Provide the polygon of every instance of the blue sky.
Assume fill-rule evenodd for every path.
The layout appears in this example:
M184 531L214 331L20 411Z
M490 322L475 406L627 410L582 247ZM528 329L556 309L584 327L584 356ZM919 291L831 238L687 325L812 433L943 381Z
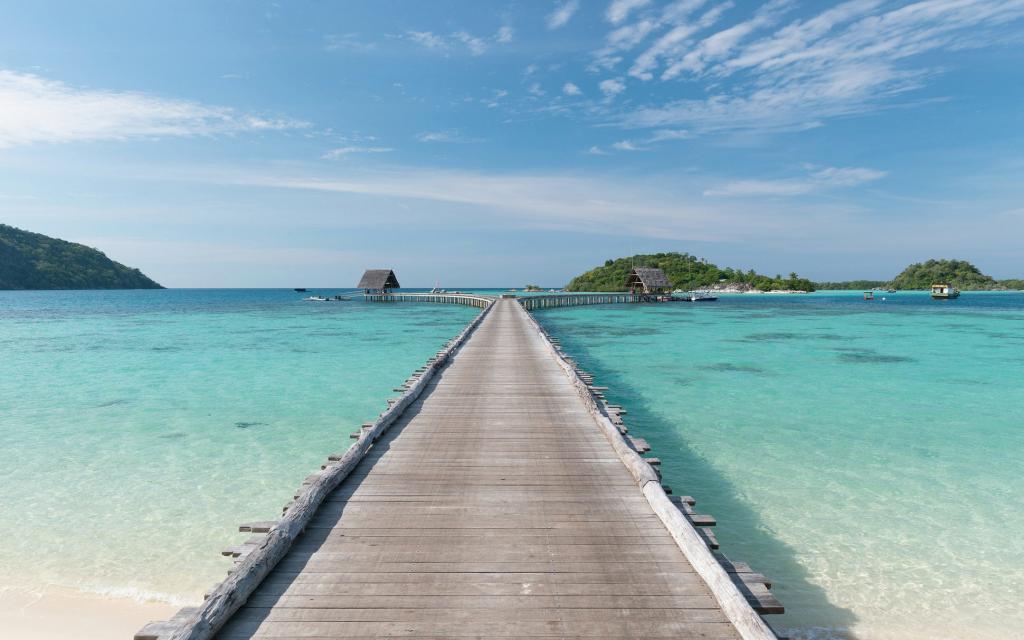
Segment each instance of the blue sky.
M170 286L350 286L365 267L394 267L405 285L556 285L608 258L642 252L688 250L718 264L827 279L892 276L909 262L938 256L969 259L996 277L1024 276L1024 0L852 0L844 2L714 0L261 2L0 2L0 222L93 245Z

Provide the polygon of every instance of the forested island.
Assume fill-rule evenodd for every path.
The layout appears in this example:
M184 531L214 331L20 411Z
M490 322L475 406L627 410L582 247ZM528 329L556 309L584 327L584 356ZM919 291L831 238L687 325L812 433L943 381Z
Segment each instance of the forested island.
M101 251L79 244L62 240L0 224L0 290L140 289L158 289L163 287L137 270L111 260Z
M928 290L934 283L948 283L961 290L1003 290L1024 289L1024 279L1008 279L999 281L981 272L979 268L967 261L950 259L931 259L925 262L911 264L891 280L885 281L859 280L840 282L815 282L817 289L869 289L882 288L900 290Z
M786 278L779 275L772 277L759 274L754 271L731 268L720 268L704 259L686 253L670 252L654 254L643 254L608 260L602 265L573 278L565 288L570 291L612 292L625 290L625 284L633 266L659 268L664 271L674 289L690 291L700 289L755 291L785 290L790 291L814 291L814 283L791 272Z

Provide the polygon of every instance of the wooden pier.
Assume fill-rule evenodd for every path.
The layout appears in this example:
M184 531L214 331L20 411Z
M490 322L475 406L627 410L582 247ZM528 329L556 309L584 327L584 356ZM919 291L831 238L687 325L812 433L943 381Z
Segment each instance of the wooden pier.
M764 577L718 554L710 517L696 514L690 497L673 497L660 481L659 460L639 455L650 447L641 439L629 436L619 407L609 405L589 374L579 370L529 314L523 300L450 294L428 301L421 294L383 294L379 301L417 300L482 306L480 315L400 388L401 394L377 420L358 429L348 450L328 457L321 471L309 477L279 520L243 524L253 538L224 552L236 559L229 578L214 588L200 607L184 610L170 622L152 623L135 635L136 640L164 640L412 637L521 638L717 638L770 640L776 637L758 613L781 612Z
M364 294L364 300L371 302L420 302L450 304L457 304L485 308L494 301L496 297L481 295L446 293L442 294L422 293L402 293L391 292L387 293L370 293Z
M652 297L638 293L583 293L579 294L566 293L562 294L547 294L522 296L518 299L525 309L532 310L571 306L607 304L639 303L647 301Z

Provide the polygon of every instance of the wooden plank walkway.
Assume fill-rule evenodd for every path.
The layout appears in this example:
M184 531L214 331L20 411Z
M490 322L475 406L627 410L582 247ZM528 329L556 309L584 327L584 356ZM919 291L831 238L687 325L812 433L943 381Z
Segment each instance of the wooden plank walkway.
M618 458L516 302L503 299L416 403L399 419L337 490L324 502L306 532L217 637L229 640L245 638L436 637L616 637L739 638L708 588L691 567Z
M206 611L183 611L176 620L139 633L135 638L164 638L166 624L171 638L208 638L220 623L208 623L231 599L242 603L215 636L224 640L320 638L496 638L738 638L764 640L775 637L738 591L746 588L734 569L730 578L681 512L665 496L652 469L629 448L607 416L595 416L592 392L561 357L518 301L505 298L494 302L479 325L371 446L368 440L341 482L319 504L302 533L296 533L251 595L230 589L207 603ZM275 530L273 522L252 529Z

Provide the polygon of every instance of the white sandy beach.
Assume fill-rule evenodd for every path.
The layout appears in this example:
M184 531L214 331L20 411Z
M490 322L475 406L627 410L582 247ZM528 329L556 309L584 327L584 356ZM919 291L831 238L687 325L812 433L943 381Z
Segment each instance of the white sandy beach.
M60 589L50 589L40 595L10 590L0 591L0 636L20 640L104 640L129 639L147 622L153 620L166 620L180 608L166 603L144 603L129 599L109 598Z

